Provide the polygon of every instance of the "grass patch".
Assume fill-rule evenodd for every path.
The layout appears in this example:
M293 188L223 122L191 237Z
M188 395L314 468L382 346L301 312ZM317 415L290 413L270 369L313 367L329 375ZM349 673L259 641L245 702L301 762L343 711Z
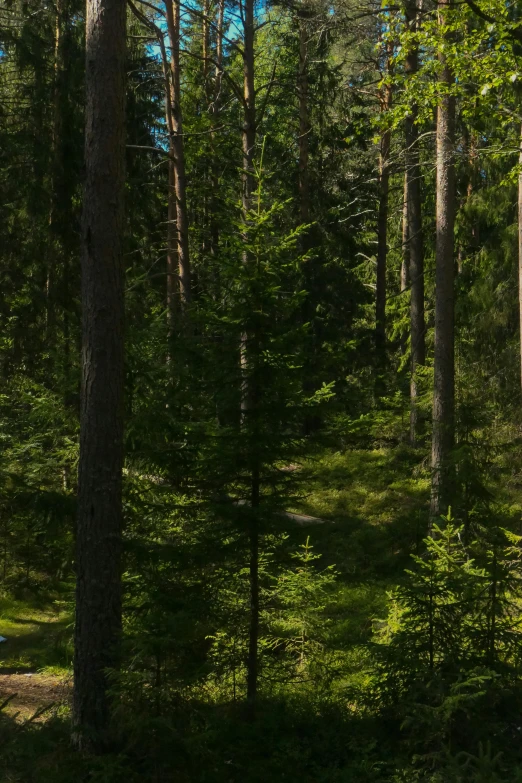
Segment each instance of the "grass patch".
M0 645L0 674L43 671L50 673L65 674L69 671L72 663L72 635L70 611L66 609L58 602L51 603L47 609L38 604L15 600L3 596L0 600L0 634L8 639Z
M351 450L326 453L310 461L303 470L303 494L296 506L296 511L321 518L331 523L307 528L313 544L324 556L325 562L334 563L346 580L370 579L389 583L390 579L396 579L408 563L411 552L417 551L427 533L430 489L429 472L420 460L419 453L407 447L397 449Z

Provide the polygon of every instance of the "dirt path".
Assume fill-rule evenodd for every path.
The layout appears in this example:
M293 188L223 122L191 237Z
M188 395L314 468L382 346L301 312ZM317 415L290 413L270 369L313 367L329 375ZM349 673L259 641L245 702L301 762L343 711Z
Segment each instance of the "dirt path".
M13 674L0 673L0 703L5 705L2 711L10 718L22 723L31 719L36 720L46 717L50 710L69 702L71 691L71 683L70 679L54 675L33 673Z

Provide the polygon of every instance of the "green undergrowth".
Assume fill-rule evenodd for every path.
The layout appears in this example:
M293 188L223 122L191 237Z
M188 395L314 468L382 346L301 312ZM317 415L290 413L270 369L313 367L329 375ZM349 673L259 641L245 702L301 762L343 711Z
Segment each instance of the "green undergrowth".
M230 685L213 678L184 684L162 681L155 696L153 680L133 691L130 684L142 682L140 672L127 666L117 732L111 753L97 759L79 756L70 749L68 716L51 716L46 722L10 732L8 716L4 716L3 777L9 783L66 783L80 778L95 783L289 783L518 783L518 755L504 756L497 747L509 749L506 732L517 731L517 726L492 721L491 744L470 742L467 753L454 752L447 740L455 727L467 726L470 714L491 715L506 696L501 679L488 670L454 675L456 679L422 680L397 712L381 705L395 682L382 678L383 659L376 651L389 617L391 594L402 585L407 589L412 554L422 555L428 526L429 474L425 453L400 445L394 448L354 449L316 454L299 467L300 493L292 510L318 519L288 527L288 548L300 548L309 540L321 571L333 565L336 577L328 591L321 634L322 651L310 648L316 660L303 677L285 678L262 691L256 721L245 721L242 696L231 698ZM1 633L9 638L10 650L2 665L40 669L70 664L70 617L60 604L39 605L5 599L0 601ZM418 753L418 738L424 731L431 738Z
M65 673L70 670L72 659L72 638L70 610L59 600L49 598L43 606L41 599L16 600L4 595L0 600L0 634L8 640L0 645L0 674L23 672Z
M325 524L315 526L310 530L313 541L328 562L334 562L346 582L368 579L382 581L393 580L407 562L410 554L418 549L427 533L429 493L429 474L422 455L412 449L401 447L396 449L348 450L324 454L309 461L303 468L306 475L305 485L299 505L299 511L325 520Z

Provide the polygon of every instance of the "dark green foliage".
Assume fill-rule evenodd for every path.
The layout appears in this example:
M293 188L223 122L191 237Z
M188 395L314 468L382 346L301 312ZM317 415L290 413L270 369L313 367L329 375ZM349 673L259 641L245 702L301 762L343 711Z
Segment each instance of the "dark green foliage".
M309 783L515 783L522 779L520 749L521 463L517 274L516 167L519 127L515 66L504 27L506 10L487 0L499 22L495 32L463 6L453 9L459 44L450 51L458 82L456 308L457 408L453 511L429 530L429 442L432 380L435 227L434 126L438 36L433 5L425 6L420 76L407 85L402 67L407 38L402 11L337 3L331 6L274 4L257 8L255 77L259 112L252 211L241 214L242 59L238 8L226 2L220 91L215 97L218 3L183 4L181 77L193 298L185 321L178 306L167 316L167 144L162 63L149 29L128 13L126 222L126 423L123 663L111 680L116 702L114 745L104 758L80 758L70 750L68 706L59 704L21 730L7 704L0 715L1 779L14 783L120 782L257 783L282 780ZM73 552L78 434L80 346L79 225L82 185L83 9L76 1L8 0L0 8L0 529L1 634L13 640L0 649L4 669L61 669L71 664L69 605L74 574ZM401 291L404 116L414 99L418 103L424 228L427 363L418 373L424 432L415 447L408 446L409 290ZM375 400L374 305L379 133L392 126L387 269L387 356L383 394ZM250 612L249 531L255 525L259 541L259 710L253 723L244 714ZM299 13L306 11L310 225L301 225L299 161ZM395 35L394 110L383 117L379 104L382 42ZM209 16L207 68L201 62L205 12ZM253 475L259 476L259 507L251 508ZM150 18L163 25L160 14L143 4Z

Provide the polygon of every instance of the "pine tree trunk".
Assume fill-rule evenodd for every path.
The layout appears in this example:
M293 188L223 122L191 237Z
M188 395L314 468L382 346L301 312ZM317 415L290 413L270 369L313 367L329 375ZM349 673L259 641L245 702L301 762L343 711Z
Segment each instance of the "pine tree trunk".
M203 184L201 219L201 251L204 258L211 247L210 212L213 206L211 189L212 185L212 172L214 152L211 148L206 156L206 164L202 172ZM203 110L211 116L212 110L212 84L209 77L210 71L210 44L211 4L210 0L203 0L202 23L202 71L204 102ZM212 147L212 128L211 126L209 140Z
M251 466L251 512L249 518L249 549L250 612L249 643L247 665L247 716L252 720L256 710L258 679L259 600L259 536L257 520L257 511L260 501L260 469L257 448L257 440L258 436L256 424L258 399L257 346L257 335L244 332L241 341L241 362L243 381L241 406L242 410L242 418L250 440L249 446ZM243 128L242 141L243 163L243 191L242 200L245 225L249 223L255 182L254 158L256 137L256 113L254 79L254 0L243 0L242 11L244 32L243 41ZM246 247L243 256L243 263L249 267L251 261L250 255Z
M151 25L157 36L160 47L164 79L166 124L169 133L168 164L167 174L168 178L167 205L167 264L166 289L167 345L167 365L171 362L173 343L176 330L176 322L179 309L177 305L178 299L179 281L177 213L176 178L174 132L174 123L172 101L172 73L170 68L162 31L153 25ZM147 22L146 17L140 15L142 21Z
M406 293L408 289L409 281L410 253L409 238L408 207L407 198L407 172L405 172L404 181L403 209L402 218L402 258L400 274L400 290L402 294ZM406 355L407 347L407 333L401 334L401 353Z
M169 146L168 177L168 213L167 236L167 289L166 293L167 305L167 358L170 363L176 326L177 302L177 293L179 288L178 265L177 220L175 179L174 150L171 142Z
M59 195L62 186L64 167L62 138L63 130L64 70L64 29L66 22L65 4L64 0L58 0L56 7L53 72L53 110L51 152L51 168L49 226L49 236L47 246L46 312L46 323L47 341L52 343L52 335L55 325L56 316L55 309L55 290L57 261L61 248L58 225Z
M210 197L210 247L212 255L217 255L219 242L219 221L217 195L219 188L219 160L216 155L216 131L221 105L221 97L223 57L223 46L224 0L219 0L217 17L215 66L213 90L213 97L211 107L211 177L212 187Z
M210 0L203 0L202 36L202 54L203 82L204 92L207 104L210 105L211 99L211 86L209 78L209 67L210 63L209 59L210 55Z
M165 0L168 33L169 37L171 72L170 77L172 121L173 125L172 142L174 154L176 208L176 221L178 244L178 260L181 308L182 312L186 312L192 298L191 268L189 253L189 226L186 193L186 182L182 116L181 107L180 60L180 6L178 0Z
M173 76L166 49L163 30L152 22L132 1L128 0L128 5L136 17L156 36L160 50L164 82L165 117L169 138L167 178L167 244L166 289L167 344L166 357L167 365L171 360L171 353L176 327L176 321L178 312L177 301L177 293L179 289L178 256L177 206L176 185L176 172L175 159L176 155L175 140L175 124L172 100L173 92L172 84Z
M453 473L451 462L454 439L455 416L454 411L454 387L455 377L454 354L454 256L455 188L454 149L455 125L455 97L447 94L453 84L454 78L443 54L439 55L441 70L439 78L442 93L439 99L437 118L437 149L436 252L435 326L434 369L433 433L432 442L432 481L431 514L435 516L446 513L452 499ZM450 3L445 0L440 5L439 20L444 24L445 12Z
M410 307L411 377L410 386L410 442L414 446L422 432L418 406L418 386L417 369L425 364L425 337L424 288L424 259L422 211L421 174L418 141L418 131L416 123L417 107L414 105L405 122L406 166L409 239L410 277L411 292ZM418 48L415 44L407 54L405 62L405 72L408 78L418 71ZM406 6L406 18L410 31L416 31L418 26L418 9L416 0L409 0Z
M377 234L378 247L377 252L376 295L376 312L375 335L376 363L379 379L377 386L382 392L382 375L385 369L386 359L386 294L387 240L389 186L389 174L388 161L390 149L391 135L390 131L386 131L382 134L380 156L380 189Z
M407 186L407 172L405 172L404 181L403 203L402 220L402 258L400 276L400 290L402 294L407 291L409 283L409 274L410 260L409 237L408 205L407 200L408 193Z
M82 232L82 256L83 360L78 505L76 614L73 709L73 739L79 749L97 749L106 742L109 711L107 688L107 669L118 667L121 624L121 579L120 564L122 504L124 346L124 273L122 243L123 224L125 139L125 75L126 3L122 0L88 0L86 24L86 117L85 160L86 172Z
M377 397L383 392L383 377L386 365L386 339L387 255L389 184L390 171L389 164L391 141L391 130L385 130L381 137L379 167L379 200L377 232L376 305L375 336L376 364L377 380L375 386ZM388 83L383 89L381 97L381 113L385 114L392 106L392 87ZM386 67L388 72L391 66L392 45L388 43L386 51Z
M310 145L309 76L309 47L310 27L309 22L310 10L306 0L302 0L297 15L299 43L299 58L297 80L297 88L299 115L298 163L299 207L299 220L302 225L309 225L312 221L312 210L310 196L309 150ZM314 294L316 275L320 273L317 268L317 259L313 255L305 260L303 267L304 288L307 294L304 298L302 308L303 324L309 324L309 338L308 349L303 359L303 391L308 395L312 395L316 389L317 381L318 351L317 322L314 310ZM308 411L305 415L303 425L305 434L309 435L321 426L321 418L315 413ZM311 250L313 242L311 229L306 229L300 236L299 250L304 254Z
M519 325L520 347L520 361L521 383L522 386L522 126L521 124L520 141L519 163L521 167L518 180L518 268L519 288L518 292L519 298Z
M300 220L302 224L310 224L310 205L309 160L309 136L310 128L308 104L308 33L305 13L302 9L299 18L299 72L298 76L299 114L299 194ZM308 237L308 232L305 233L305 241Z
M243 193L242 200L244 216L247 217L252 207L252 197L255 183L254 174L254 156L256 137L256 129L254 75L254 15L253 0L244 0L243 6L244 22L244 52L243 56L244 64L243 70L244 82L244 111L242 135L243 169Z

